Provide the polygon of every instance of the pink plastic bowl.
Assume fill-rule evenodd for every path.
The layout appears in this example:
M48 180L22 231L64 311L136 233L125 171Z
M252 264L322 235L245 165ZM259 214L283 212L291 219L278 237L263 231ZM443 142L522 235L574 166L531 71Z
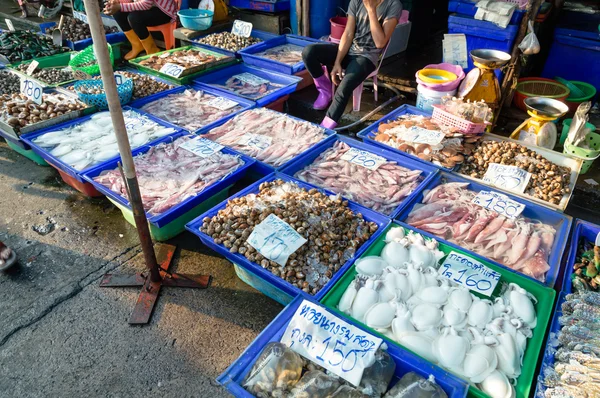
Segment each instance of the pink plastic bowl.
M422 85L431 90L438 91L451 91L457 89L464 78L465 74L461 66L444 63L439 64L433 64L425 66L423 69L440 69L448 71L455 74L458 78L456 80L449 82L436 84L423 82L418 76L418 71L415 75L418 84Z

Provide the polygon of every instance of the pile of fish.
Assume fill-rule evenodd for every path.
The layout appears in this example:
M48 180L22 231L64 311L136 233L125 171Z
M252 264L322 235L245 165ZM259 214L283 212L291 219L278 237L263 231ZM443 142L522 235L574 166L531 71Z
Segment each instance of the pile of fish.
M0 94L12 94L20 92L20 79L17 75L10 72L6 70L0 70Z
M295 177L301 180L332 191L373 210L389 215L400 205L405 198L417 188L420 183L422 171L418 170L412 170L399 166L395 161L386 161L374 170L352 162L344 157L352 147L341 141L337 141L333 147L325 151L312 163L296 173Z
M255 54L254 55L290 65L293 65L302 61L302 55L303 47L297 45L291 44L283 44L285 45L280 45Z
M69 49L64 47L54 45L52 39L46 36L25 30L20 30L16 31L2 31L0 34L0 55L6 57L9 63L13 63L61 53L69 51Z
M197 40L197 42L203 44L223 49L232 52L236 52L257 43L262 42L260 39L252 37L245 37L228 32L222 32L218 33L214 33Z
M477 297L464 287L438 273L438 262L444 256L435 240L426 240L420 235L395 226L388 231L385 238L386 244L379 256L365 256L356 261L355 267L358 274L343 294L337 306L340 310L428 360L441 366L471 382L493 398L515 398L516 394L512 383L519 377L527 341L536 325L537 317L534 305L538 300L516 284L505 285L502 294L493 301Z
M256 194L251 194L229 200L225 208L212 217L206 217L200 230L212 238L216 244L222 245L232 253L238 253L291 284L309 294L316 294L332 277L378 229L377 223L365 221L361 214L348 209L348 202L336 197L331 197L315 189L307 190L294 183L277 180L260 184L260 191ZM275 215L290 226L306 240L296 251L290 254L283 266L276 262L267 258L247 241L257 225L270 215Z
M354 386L312 362L304 358L280 342L271 342L266 345L242 383L243 387L254 396L265 398L278 398L282 397L295 398L380 398L447 398L446 394L435 381L432 375L427 380L413 372L408 372L388 391L389 386L394 376L396 365L395 361L386 351L381 348L375 352L373 363L365 364L363 375L359 386Z
M38 104L28 98L23 94L5 94L0 96L0 119L15 129L47 120L56 118L68 113L82 110L88 106L76 98L59 92L51 92L42 94L42 103Z
M282 165L326 138L325 129L305 121L294 119L284 114L264 108L257 108L240 113L221 126L211 130L205 137L221 144L232 148L275 167Z
M227 109L221 109L213 105L213 101L218 97L214 95L192 89L188 89L183 92L171 94L144 105L141 109L157 117L179 126L189 131L193 132L209 124L217 121L242 109L242 106L236 105Z
M554 356L555 361L552 366L542 366L539 378L541 385L541 393L535 398L591 398L600 396L600 331L598 327L598 319L600 319L600 294L592 291L579 294L569 294L565 296L565 300L562 305L562 315L559 319L561 327L560 332L550 332L548 348Z
M582 237L580 240L578 247L578 254L576 263L573 266L573 272L571 281L573 288L573 290L581 292L589 290L597 291L600 290L600 246L595 246L594 243Z
M46 150L57 159L77 170L82 170L112 158L119 154L115 133L109 111L95 114L86 121L74 124L62 129L45 133L35 138L33 142L40 147ZM176 132L173 128L167 128L151 120L146 116L131 110L122 112L124 119L131 148L135 149L147 143Z
M135 167L144 207L152 216L161 214L189 198L199 194L208 187L220 181L241 167L245 162L238 156L217 152L206 158L201 157L180 146L193 137L183 136L170 143L164 143L151 147L149 151L139 155L134 158ZM93 179L127 199L127 190L121 176L119 168L105 172Z
M476 193L468 189L469 183L444 183L429 191L425 191L422 203L413 208L406 221L410 225L452 242L543 282L550 267L548 261L553 245L556 232L555 228L540 221L519 216L513 219L498 214L473 203Z
M165 64L170 63L179 65L187 69L195 68L200 66L212 64L226 56L218 55L206 52L201 49L186 49L184 50L178 50L171 52L165 52L152 55L140 61L139 64L153 69L159 71Z
M249 73L245 73L241 75L235 75L229 78L225 83L225 85L213 84L214 86L223 88L237 95L250 99L259 99L269 94L275 90L282 87L282 85L276 84L269 81L265 81L257 76ZM246 74L252 76L256 79L256 83L250 81L250 79L245 78Z
M464 155L469 155L475 148L475 143L480 140L480 136L470 135L465 135L455 128L441 124L429 117L418 115L407 114L401 116L396 120L380 124L374 139L386 145L446 168L451 169L464 161ZM422 135L420 139L415 133L420 129L444 133L438 141Z

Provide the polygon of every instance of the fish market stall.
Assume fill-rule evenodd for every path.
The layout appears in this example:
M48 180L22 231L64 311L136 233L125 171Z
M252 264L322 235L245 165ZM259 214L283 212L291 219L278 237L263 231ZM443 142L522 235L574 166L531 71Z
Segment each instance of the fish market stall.
M160 241L168 240L184 231L186 224L227 198L232 185L243 176L254 160L196 136L180 133L153 145L144 146L133 152L135 166L144 205L153 239ZM119 208L128 222L135 226L134 218L118 165L120 157L93 168L83 174L84 179L89 182Z
M337 315L347 315L367 328L370 333L383 338L391 345L399 345L412 351L426 360L452 371L471 384L468 396L500 398L515 396L528 397L532 386L538 358L551 314L556 292L551 289L458 248L420 235L405 224L391 224L349 269L320 302ZM399 293L403 302L393 303Z
M314 186L326 189L347 199L392 218L398 214L411 200L433 177L437 171L434 167L425 165L419 162L404 158L388 151L341 136L336 136L336 140L320 146L316 149L295 159L279 171Z
M229 93L256 102L257 106L263 107L294 92L302 79L298 77L273 72L265 69L257 68L241 63L224 68L198 77L193 81L203 87L209 87L220 91Z
M197 90L197 87L180 87L161 96L152 97L145 100L140 100L136 104L140 109L158 118L169 122L193 133L202 133L253 107L253 102L208 88Z
M270 172L283 166L296 157L325 141L334 139L333 133L319 126L291 116L263 108L255 108L239 114L222 125L207 132L204 137L246 154L260 161L262 171Z
M277 37L279 35L259 30L253 29L250 37L244 37L225 30L220 32L215 32L207 35L201 36L191 39L192 43L197 46L220 52L224 52L234 57L240 51L252 45Z
M199 237L202 242L234 263L236 271L242 280L282 304L288 304L297 294L310 295L319 300L346 271L352 259L359 255L390 221L386 217L335 196L276 172L259 181L220 204L187 225L188 230ZM281 246L273 247L278 235L274 235L261 245L260 240L272 223L285 229L287 236Z
M310 314L309 320L317 315L329 324L343 327L349 332L349 336L360 336L361 340L368 344L377 339L367 330L352 320L329 313L328 310L311 298L299 296L293 300L251 344L233 364L229 366L216 380L235 397L276 397L282 394L297 392L302 386L306 386L313 397L363 397L362 393L369 392L367 396L378 397L395 398L415 395L436 398L464 398L468 388L468 384L440 368L397 346L391 345L381 346L376 350L368 350L374 357L372 365L365 364L359 382L339 386L342 381L332 374L325 376L323 366L334 370L336 374L342 374L353 362L352 349L365 351L365 349L354 348L351 337L336 334L333 329L322 327L332 332L320 334L316 329L309 334L318 354L324 353L318 359L309 354L301 356L289 347L303 342L295 338L290 342L291 330L298 317L298 311ZM341 355L349 358L347 366L340 373L341 367L332 367L326 364L331 355ZM339 344L326 344L330 340L337 340ZM317 390L309 384L318 384ZM339 347L345 351L332 351ZM338 363L337 358L330 363ZM313 379L315 383L306 383Z
M34 59L39 59L44 57L57 55L63 53L69 59L69 48L54 45L51 38L31 31L22 30L16 31L0 31L0 62L4 64L9 64Z
M97 165L117 157L119 152L109 112L100 112L93 115L24 135L22 139L40 156L57 169L65 182L81 192L90 196L102 195L81 177L82 173ZM124 107L124 117L128 135L132 150L159 140L180 131L180 129L140 111Z

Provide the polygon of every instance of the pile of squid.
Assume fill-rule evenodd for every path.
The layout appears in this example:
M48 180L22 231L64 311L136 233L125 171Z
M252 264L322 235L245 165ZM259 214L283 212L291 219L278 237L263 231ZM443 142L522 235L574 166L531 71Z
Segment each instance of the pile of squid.
M505 285L502 294L494 300L481 299L437 272L438 263L444 255L438 248L436 240L426 240L420 235L397 227L389 230L385 237L386 244L379 256L367 256L356 261L355 266L358 275L343 294L338 305L339 310L423 357L462 377L478 387L493 398L514 398L516 393L512 384L520 375L524 352L537 320L534 304L537 299L516 284Z
M425 191L422 202L413 208L406 221L410 225L450 241L538 280L544 282L549 268L548 259L552 249L556 232L555 228L540 221L519 216L514 219L508 218L472 203L477 193L468 189L469 183L454 182L442 184L429 191Z
M372 363L366 364L359 386L354 386L332 373L328 373L325 369L302 357L282 343L272 342L266 345L244 380L243 385L245 389L257 397L264 398L276 397L297 398L378 398L447 398L446 394L435 381L432 375L425 379L413 372L407 372L388 392L388 387L395 374L396 364L392 357L383 349L376 350Z
M565 300L562 305L562 316L558 318L562 329L556 333L550 333L549 340L549 348L553 353L555 361L552 366L543 366L539 378L542 388L537 397L542 398L561 398L565 397L588 398L600 396L600 333L599 329L600 309L600 293L588 291L580 294L569 294L565 296Z
M422 170L411 170L398 165L395 161L388 161L374 170L356 164L342 158L352 147L339 140L333 147L324 152L312 163L294 175L298 179L329 190L341 195L364 206L387 215L391 214L402 202L410 194L420 185Z

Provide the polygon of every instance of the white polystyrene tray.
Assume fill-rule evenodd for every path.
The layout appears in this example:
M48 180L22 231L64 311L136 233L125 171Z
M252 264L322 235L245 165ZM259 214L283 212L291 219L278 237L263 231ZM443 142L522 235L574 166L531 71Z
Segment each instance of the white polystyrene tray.
M563 212L566 208L572 196L582 164L582 160L551 150L533 145L526 144L520 141L500 136L493 134L487 133L482 137L482 141L486 140L514 142L538 153L548 160L559 166L567 167L571 169L571 175L569 187L569 193L564 195L559 204L555 205L527 194L511 190L504 190L513 194L547 207ZM482 184L492 186L480 179L456 172L461 176L478 182ZM494 186L492 187L497 190L503 190Z

